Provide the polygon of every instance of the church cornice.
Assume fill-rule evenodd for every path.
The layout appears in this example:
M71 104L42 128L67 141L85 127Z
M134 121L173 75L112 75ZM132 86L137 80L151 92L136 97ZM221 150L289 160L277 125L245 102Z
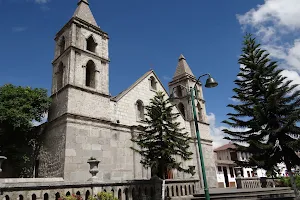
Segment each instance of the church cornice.
M170 86L176 84L177 84L188 79L189 80L191 80L195 82L197 81L196 77L186 73L186 74L181 75L176 77L174 77L172 81L167 84ZM199 82L197 83L201 86L202 85L201 82Z
M73 24L76 24L77 26L82 27L92 32L101 36L106 39L109 39L108 35L109 34L103 31L98 27L87 22L77 17L72 17L63 27L59 32L58 31L55 37L55 41L57 41L60 36L64 33L66 29L71 28L69 27Z
M93 94L94 94L108 98L111 98L111 96L100 92L95 90L96 89L92 89L85 87L87 88L78 86L72 84L68 84L66 85L58 91L55 93L54 93L50 96L51 98L56 96L58 94L64 90L68 88L71 88L79 90Z
M65 123L68 119L79 120L88 122L92 122L96 123L103 124L103 127L108 127L113 130L119 130L123 128L123 132L126 128L127 130L127 132L132 132L133 130L141 132L143 129L141 126L137 126L133 125L133 126L121 124L116 122L111 121L110 119L104 118L95 118L78 114L74 113L65 113L51 121L47 122L47 124L50 129ZM76 122L74 123L78 123L80 122Z
M55 65L60 59L62 57L68 52L70 52L71 48L72 49L78 52L86 54L90 56L95 59L109 63L110 61L110 60L97 55L91 52L84 50L72 45L70 45L65 51L64 53L60 55L55 59L52 62L53 65Z

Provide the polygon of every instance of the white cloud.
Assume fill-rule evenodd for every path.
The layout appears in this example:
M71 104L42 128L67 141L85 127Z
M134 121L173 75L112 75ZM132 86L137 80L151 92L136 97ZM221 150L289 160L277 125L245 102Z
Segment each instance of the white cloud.
M262 47L268 51L272 57L279 61L279 66L285 69L282 74L300 85L299 71L300 73L300 38L298 33L300 30L300 0L265 0L264 3L250 10L244 14L237 15L238 20L244 30L250 28L261 41Z
M228 144L230 141L224 139L227 135L221 130L225 129L228 129L232 131L243 132L249 130L248 128L230 128L223 126L216 127L216 118L214 114L213 113L209 113L207 116L209 124L210 124L210 132L213 142L213 147L214 149L219 147L225 144ZM247 146L247 144L241 143L237 143L241 145Z
M41 121L42 122L38 122L34 120L32 123L33 123L33 126L38 126L46 122L47 122L48 118L48 113L45 113Z
M41 4L45 4L51 1L49 0L35 0L36 3Z
M13 27L12 30L14 32L23 32L27 30L27 27L19 26L15 26L17 27Z
M235 103L240 103L241 101L237 99L231 97L227 99L229 99L229 100Z
M210 124L210 132L213 142L213 148L216 148L228 143L229 143L229 141L222 138L226 137L225 136L224 132L222 130L226 127L222 126L216 127L216 118L214 114L213 113L209 113L207 116L209 124Z
M300 1L298 0L265 0L264 4L258 5L256 9L252 9L243 15L237 15L239 22L244 25L251 25L257 27L261 26L263 27L267 27L284 28L290 30L300 29ZM281 30L276 30L279 31Z

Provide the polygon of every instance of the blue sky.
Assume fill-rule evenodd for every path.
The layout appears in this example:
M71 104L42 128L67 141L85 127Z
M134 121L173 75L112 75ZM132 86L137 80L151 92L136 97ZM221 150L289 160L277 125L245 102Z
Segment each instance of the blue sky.
M166 87L174 74L178 58L181 52L186 58L195 76L210 72L219 83L217 88L204 90L204 96L207 102L207 111L212 127L212 133L220 145L222 142L221 121L226 119L226 115L230 110L225 107L231 100L233 84L240 67L237 61L240 54L244 30L250 30L255 33L266 48L273 53L274 57L282 62L286 69L286 75L300 82L297 68L300 57L297 50L300 46L298 30L300 26L299 18L300 0L253 0L249 1L233 0L191 0L187 1L177 0L154 0L148 1L128 0L124 1L110 0L89 0L91 9L101 29L108 33L110 37L109 45L110 57L110 93L115 95L128 87L138 78L151 68L155 71ZM54 36L71 17L76 8L77 0L0 0L0 11L1 37L0 36L1 62L0 85L7 83L24 86L39 87L50 89L52 68L51 63L54 56Z

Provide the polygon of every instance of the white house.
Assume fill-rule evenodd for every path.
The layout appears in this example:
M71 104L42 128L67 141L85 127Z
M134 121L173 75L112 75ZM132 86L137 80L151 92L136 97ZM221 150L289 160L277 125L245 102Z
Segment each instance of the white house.
M218 186L220 188L236 187L236 183L235 179L237 175L237 166L234 161L238 160L239 161L247 161L248 158L249 160L250 154L246 152L238 152L236 151L236 147L233 143L229 143L227 144L222 146L214 150L215 156L216 170ZM243 177L266 177L266 171L262 169L251 168L247 168L243 167L241 171Z

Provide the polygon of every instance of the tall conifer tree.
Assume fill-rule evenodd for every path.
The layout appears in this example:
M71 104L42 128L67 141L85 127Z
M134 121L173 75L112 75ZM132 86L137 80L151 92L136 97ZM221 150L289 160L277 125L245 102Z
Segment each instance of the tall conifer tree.
M300 159L295 153L300 147L300 129L298 123L300 119L300 91L295 89L297 86L281 74L282 70L278 69L277 62L271 61L267 52L259 47L260 46L250 34L245 35L244 44L239 62L242 66L235 83L237 87L233 89L235 95L232 97L239 103L227 105L235 111L228 114L229 120L222 121L234 129L225 129L224 132L230 136L226 138L237 143L247 143L246 147L239 146L239 150L247 151L252 154L251 158L246 165L255 166L269 170L279 163L284 162L291 176L291 168L296 165L300 165ZM234 131L242 129L246 131Z
M180 123L176 121L180 114L172 112L173 108L169 101L162 92L157 92L156 96L150 101L150 105L145 107L146 111L145 126L143 131L138 134L136 138L132 139L140 148L131 148L142 155L141 163L146 167L150 167L152 169L152 173L163 179L167 178L167 174L168 170L173 169L187 173L194 173L193 167L184 168L181 162L177 161L175 157L180 157L184 161L190 160L193 153L189 150L192 139L187 132L183 132L183 128L180 128Z

